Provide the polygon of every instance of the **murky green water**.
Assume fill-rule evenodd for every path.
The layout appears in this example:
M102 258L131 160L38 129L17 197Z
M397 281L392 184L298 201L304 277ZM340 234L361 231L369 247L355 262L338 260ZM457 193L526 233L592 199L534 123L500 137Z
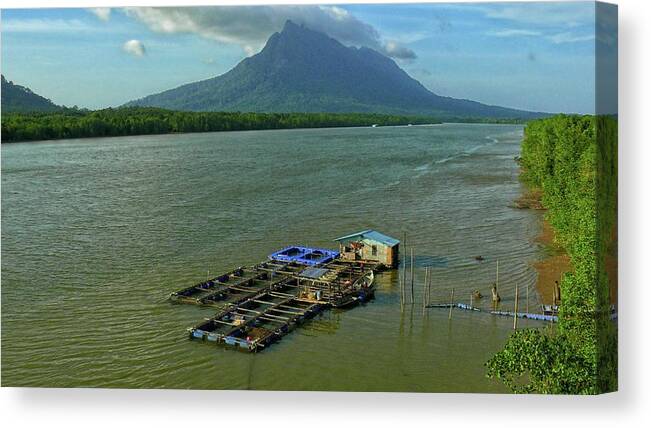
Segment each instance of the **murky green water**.
M484 362L503 345L511 330L513 320L455 310L449 322L447 310L429 309L424 316L421 304L422 266L433 266L432 302L447 301L452 286L460 301L470 301L470 292L477 287L487 296L499 258L503 308L512 308L515 285L532 286L536 275L529 264L540 252L532 240L539 230L537 214L507 207L521 190L513 157L519 152L522 126L449 124L436 126L352 129L269 131L132 137L2 145L2 386L21 386L239 389L482 392L505 391L499 383L485 378ZM286 244L333 246L331 238L372 227L400 239L404 230L417 255L416 305L400 312L397 272L379 274L377 298L365 306L342 312L327 312L262 353L250 355L188 340L184 330L214 310L167 303L166 296L172 291L238 265L255 263ZM473 259L478 254L487 258L482 264Z

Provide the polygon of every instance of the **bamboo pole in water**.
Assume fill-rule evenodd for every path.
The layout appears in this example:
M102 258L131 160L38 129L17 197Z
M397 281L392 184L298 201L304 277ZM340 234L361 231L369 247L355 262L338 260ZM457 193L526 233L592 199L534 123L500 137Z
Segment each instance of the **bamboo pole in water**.
M405 304L407 299L405 287L406 287L405 282L406 282L407 272L407 267L406 265L402 267L402 273L400 281L400 303L402 306L401 310L404 310ZM405 262L406 264L406 260L405 258Z
M425 294L426 290L427 274L427 268L425 268L424 271L424 277L422 293L422 304L423 316L425 312Z
M414 273L415 275L414 268L414 257L413 248L411 248L411 254L410 273L411 277L410 296L410 303L414 304Z
M454 288L452 288L451 293L451 298L449 310L449 320L451 319L453 303L454 299Z
M526 313L529 313L529 284L527 284L526 291Z
M514 313L514 318L513 329L516 330L517 330L518 308L518 286L516 282L515 293Z
M429 267L425 267L425 278L423 284L423 291L422 300L423 310L424 312L427 305L428 286L429 274Z
M495 281L496 289L497 293L499 290L499 260L497 260L496 265L496 283Z
M429 276L428 280L427 297L427 303L425 304L429 305L430 303L431 290L432 280L432 269L433 268L429 267Z
M405 283L407 279L407 252L405 248L405 252L402 256L402 282L400 290L400 301L404 306L406 297L405 292Z
M399 289L400 303L402 307L402 271L401 267L399 267L398 272L398 281ZM402 311L402 308L401 309Z
M428 278L427 285L426 302L426 306L429 305L430 299L431 288L432 276L432 268L430 267L428 267Z

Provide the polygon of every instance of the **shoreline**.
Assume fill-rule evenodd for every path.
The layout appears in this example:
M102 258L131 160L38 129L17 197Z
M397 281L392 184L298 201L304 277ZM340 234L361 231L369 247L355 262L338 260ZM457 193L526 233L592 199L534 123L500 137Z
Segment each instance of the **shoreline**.
M90 136L67 138L56 138L36 140L16 140L2 141L1 144L36 143L67 141L73 141L95 139L120 138L137 137L149 137L194 134L234 133L247 132L274 131L301 130L321 130L328 129L332 130L339 129L361 129L366 128L370 129L389 128L398 128L402 127L406 128L415 127L429 127L453 124L480 125L502 125L509 126L522 124L515 122L511 123L493 122L466 122L460 121L458 122L436 122L419 124L379 125L375 127L371 125L362 125L356 126L352 125L311 127L262 128L258 129L225 130L221 131L172 132L162 133L139 133L109 136Z
M565 273L573 271L573 267L569 256L564 249L555 243L555 231L548 221L541 216L542 227L540 233L534 238L534 242L538 243L542 248L545 254L541 259L532 263L532 267L536 270L537 275L536 282L536 289L543 304L552 304L555 281L561 282L562 277ZM615 225L613 235L612 247L604 257L604 261L609 284L610 304L618 304L618 269L617 246L617 225ZM527 206L522 209L544 209ZM561 303L562 301L562 289L561 291ZM528 191L527 195L532 194Z
M540 299L543 304L552 304L555 285L555 281L561 282L563 275L567 272L571 272L573 269L569 256L562 247L558 246L555 242L555 231L545 218L541 216L542 224L542 228L540 234L533 240L542 246L546 255L532 264L537 273L536 286ZM561 291L561 302L562 300L562 289Z
M2 115L2 144L33 142L81 140L85 139L175 135L232 132L326 129L415 127L429 127L448 124L503 125L525 124L523 119L439 118L429 116L371 113L257 113L227 112L192 112L142 108L141 109L108 109L93 111L55 112L46 114L11 112ZM124 124L127 120L131 123L126 130Z
M441 122L439 123L432 123L405 125L379 125L375 127L371 125L361 125L357 126L351 125L336 126L316 127L297 127L275 128L246 129L236 130L210 131L182 132L173 132L149 134L139 134L141 133L110 136L89 136L69 138L57 138L37 140L20 140L2 141L1 144L36 143L66 141L75 141L80 140L118 138L139 137L158 137L174 135L204 134L227 133L241 133L250 132L273 131L306 130L318 130L361 129L367 128L370 129L408 127L427 127L438 126L446 124L454 124L458 123L462 124L465 122Z

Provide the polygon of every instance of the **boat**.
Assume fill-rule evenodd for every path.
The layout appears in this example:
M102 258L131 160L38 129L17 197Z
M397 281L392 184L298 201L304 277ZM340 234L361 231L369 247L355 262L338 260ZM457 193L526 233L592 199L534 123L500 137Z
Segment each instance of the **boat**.
M550 305L542 304L541 307L543 315L550 316L557 316L559 311L559 309L558 305Z

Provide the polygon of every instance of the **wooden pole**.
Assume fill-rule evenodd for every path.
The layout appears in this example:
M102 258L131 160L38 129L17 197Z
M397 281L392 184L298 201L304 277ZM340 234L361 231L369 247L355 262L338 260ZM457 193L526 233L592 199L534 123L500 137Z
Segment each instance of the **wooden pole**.
M398 273L398 282L399 288L400 302L402 306L402 270L403 269L399 268Z
M429 305L430 299L431 286L432 278L432 266L428 267L428 274L426 299L426 305Z
M432 280L432 269L433 268L429 267L429 273L427 293L427 305L431 304L430 303L431 290Z
M403 282L403 272L401 268L398 273L399 273L399 289L400 297L401 313L404 309L404 301Z
M407 231L402 231L402 241L400 244L403 250L402 253L402 265L403 263L402 272L402 304L405 305L407 298L407 289L406 291L407 285Z
M514 318L513 329L516 330L517 328L517 323L518 315L517 317L518 309L518 286L516 282L515 294L514 313Z
M472 310L473 304L473 293L471 293L470 302L470 307Z
M422 300L423 310L425 306L425 295L427 279L427 267L425 267L424 270L424 278L422 294Z
M497 260L496 265L496 283L495 281L496 287L496 291L499 291L499 260Z
M422 298L423 304L423 309L425 309L427 305L428 297L428 292L429 292L428 288L428 284L430 273L430 269L429 267L425 267L425 279L423 283L423 294Z
M427 267L425 267L424 272L424 278L422 294L422 302L423 316L425 312L425 296L427 281Z
M406 250L403 256L402 277L401 302L402 301L404 305L406 298L406 263L407 265Z
M449 310L449 321L451 318L452 313L452 309L454 298L454 288L452 288L451 293L451 298Z
M529 313L529 284L527 284L526 291L526 313Z
M411 248L411 257L410 270L411 278L410 297L410 301L413 305L414 301L414 257L413 248Z

